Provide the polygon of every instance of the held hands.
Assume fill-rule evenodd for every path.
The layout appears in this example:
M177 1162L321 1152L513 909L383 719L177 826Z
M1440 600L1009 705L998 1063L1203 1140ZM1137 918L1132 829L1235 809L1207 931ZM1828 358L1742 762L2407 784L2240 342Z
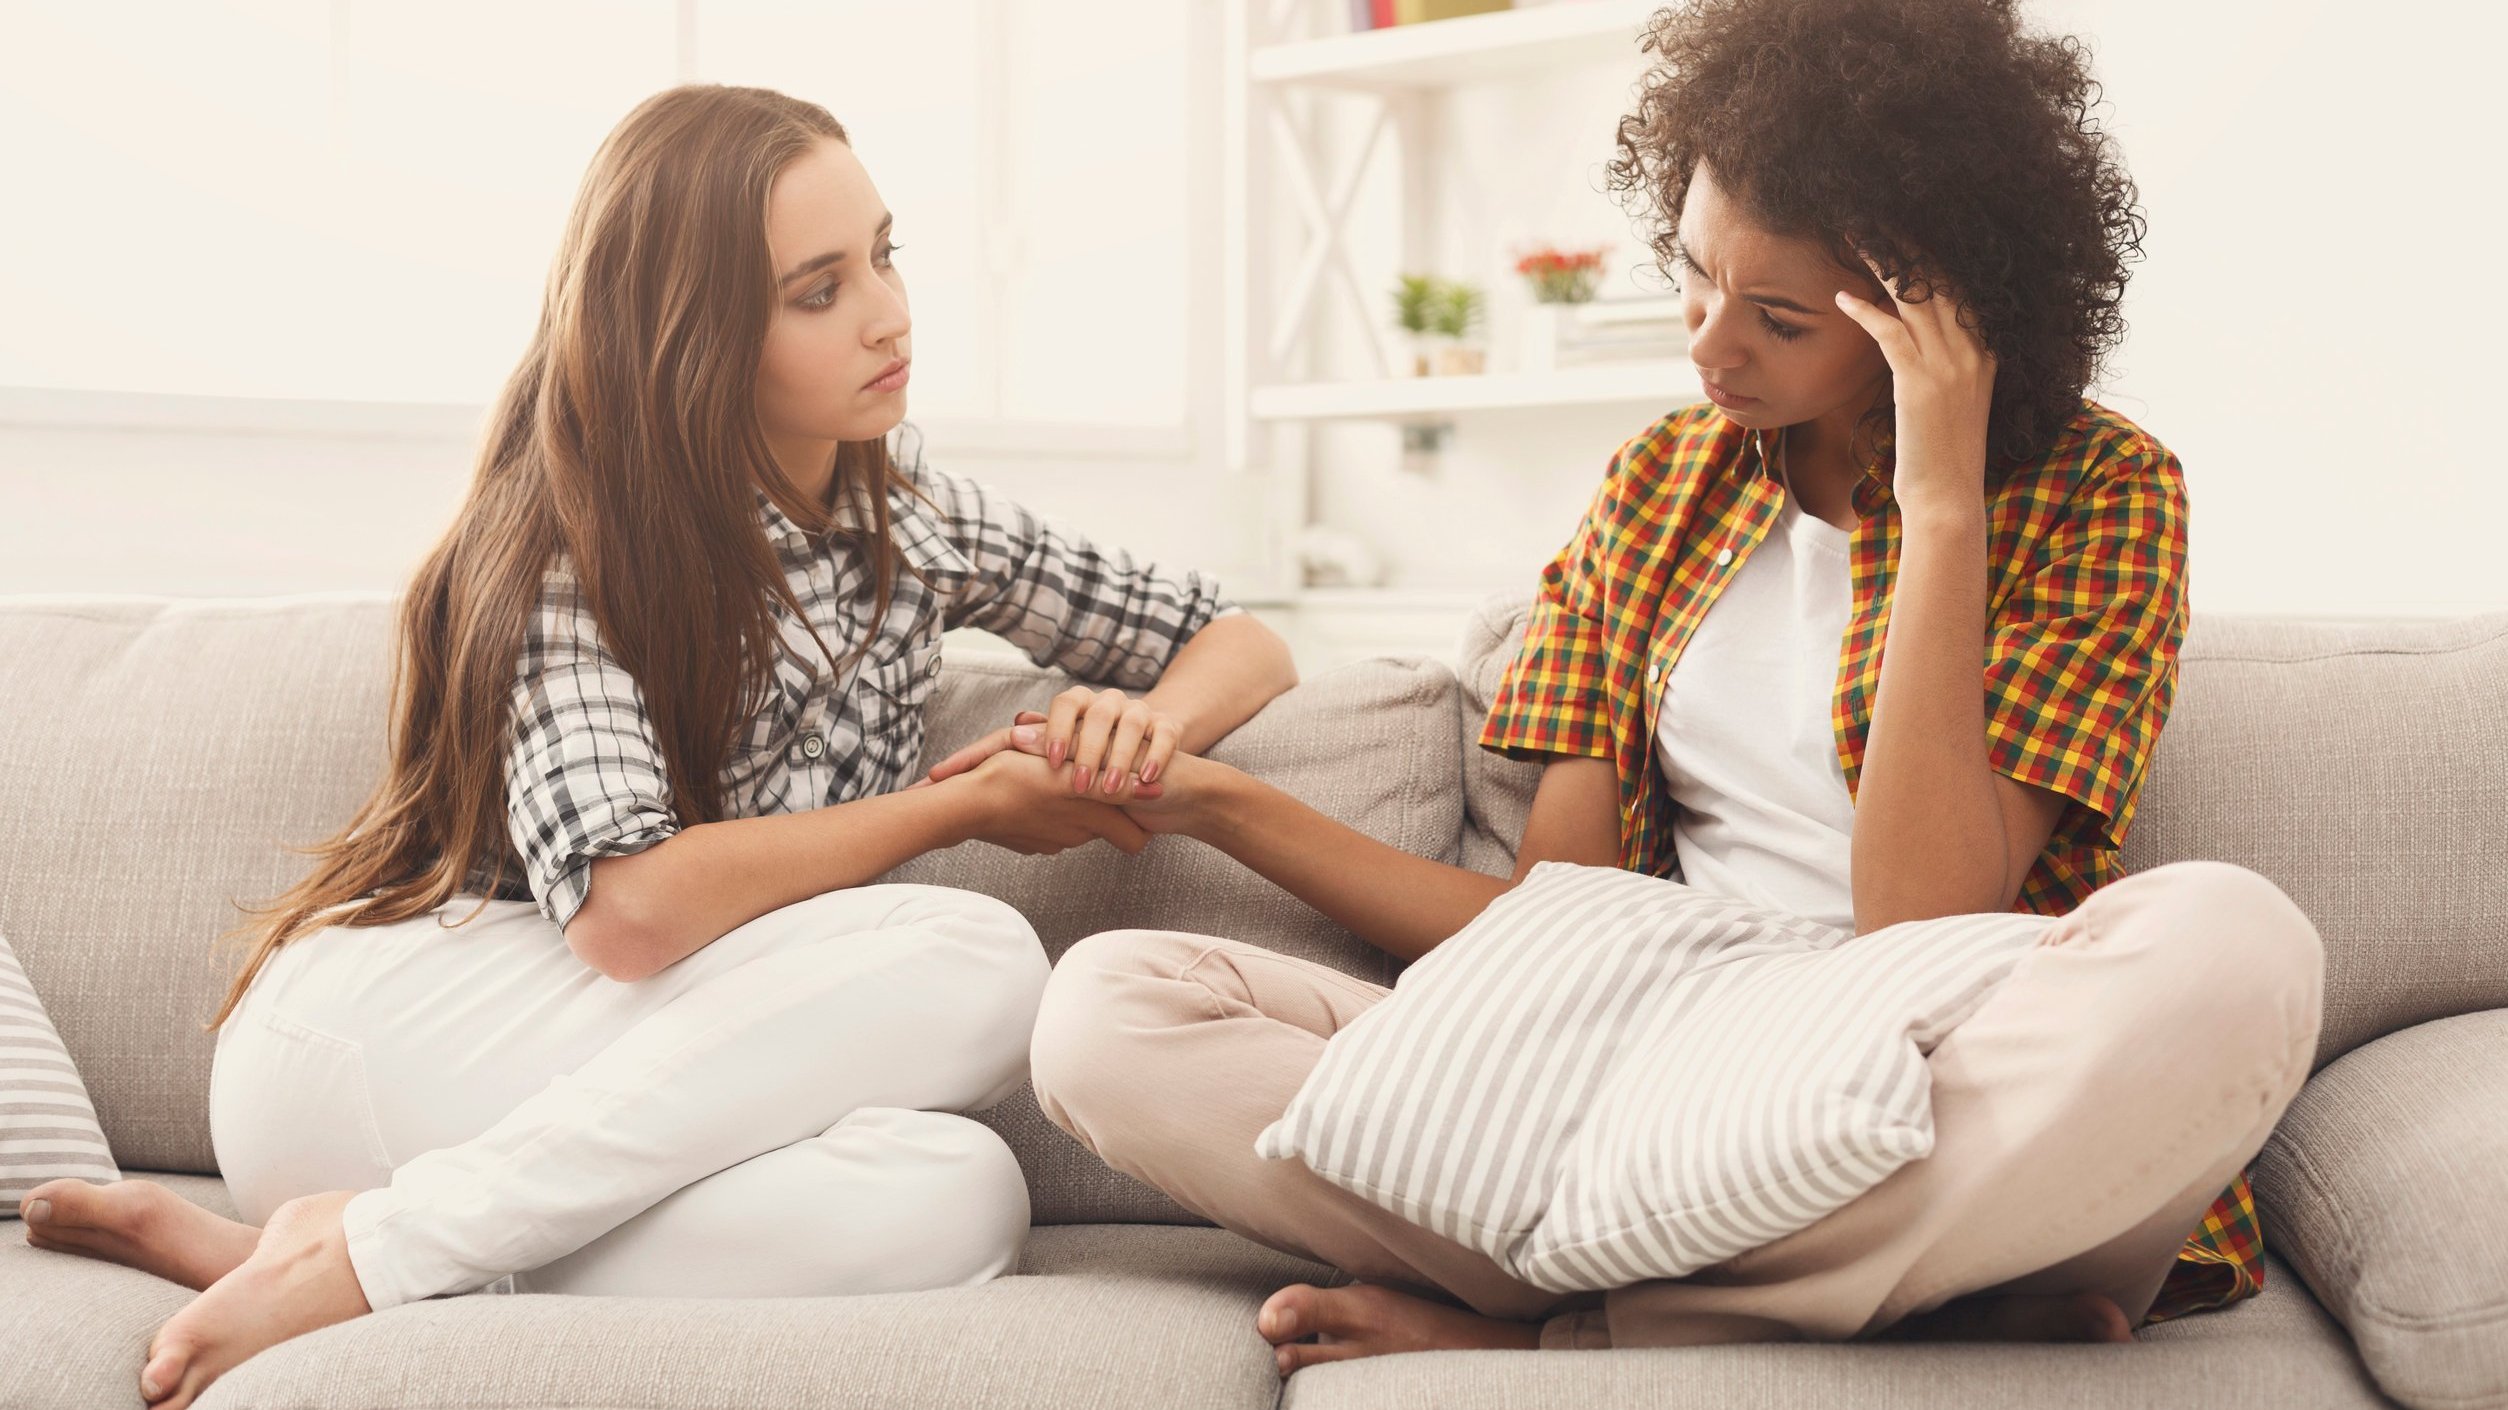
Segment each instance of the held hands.
M1127 853L1139 853L1156 827L1145 828L1121 806L1154 802L1164 791L1157 781L1170 766L1183 730L1172 717L1118 691L1073 687L1056 696L1050 712L1021 711L1013 727L993 731L935 764L912 788L924 788L958 777L985 799L978 838L1021 853L1050 855L1100 836Z
M1068 788L1059 770L1038 757L1004 747L965 770L962 785L973 789L981 802L974 838L1027 855L1052 855L1100 837L1127 854L1137 854L1147 845L1149 834L1118 807ZM929 778L914 787L933 786Z
M1969 513L1982 507L1987 434L1997 362L1977 332L1962 321L1964 306L1939 282L1922 302L1904 301L1867 254L1864 261L1890 296L1892 309L1885 309L1842 289L1835 297L1841 309L1875 339L1893 374L1897 427L1893 492L1904 510L1929 511L1938 507Z
M1174 756L1183 732L1181 724L1169 715L1112 687L1101 691L1075 685L1056 696L1048 713L1021 711L1013 727L1042 726L1036 753L1057 771L1068 761L1071 792L1119 803L1141 796L1142 787L1155 784ZM1006 728L973 742L932 767L925 781L936 782L969 770L1012 744Z

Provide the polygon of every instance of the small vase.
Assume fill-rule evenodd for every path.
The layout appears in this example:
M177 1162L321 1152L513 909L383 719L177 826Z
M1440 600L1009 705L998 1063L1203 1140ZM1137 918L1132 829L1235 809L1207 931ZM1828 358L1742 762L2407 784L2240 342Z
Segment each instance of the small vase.
M1437 348L1435 359L1435 371L1442 375L1475 375L1485 370L1486 351L1479 347L1456 343Z
M1557 368L1561 332L1567 318L1567 306L1559 303L1537 302L1526 309L1518 365L1524 372L1548 372Z

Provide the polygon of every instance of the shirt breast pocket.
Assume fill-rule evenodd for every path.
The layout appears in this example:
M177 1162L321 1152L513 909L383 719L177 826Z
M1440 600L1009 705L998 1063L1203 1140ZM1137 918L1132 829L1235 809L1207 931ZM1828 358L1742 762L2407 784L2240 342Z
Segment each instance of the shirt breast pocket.
M920 725L924 709L930 700L941 667L942 647L937 636L915 642L889 660L866 664L862 679L869 696L864 702L867 711L884 708L888 718L879 722L893 727Z

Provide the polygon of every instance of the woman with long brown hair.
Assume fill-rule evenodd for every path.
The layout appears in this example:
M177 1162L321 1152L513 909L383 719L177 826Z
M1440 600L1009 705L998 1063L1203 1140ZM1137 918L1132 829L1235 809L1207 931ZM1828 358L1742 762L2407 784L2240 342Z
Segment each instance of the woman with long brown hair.
M244 1220L226 1221L151 1184L49 1183L25 1201L31 1242L131 1264L204 1291L156 1335L139 1380L147 1401L176 1408L262 1347L374 1308L479 1288L649 1295L821 1295L978 1283L1014 1267L1029 1220L1024 1178L1001 1139L967 1117L1019 1085L1048 961L1027 922L999 900L940 887L867 884L914 855L973 839L1042 854L1102 839L1136 852L1147 837L1116 805L1148 793L1175 752L1206 748L1295 681L1284 645L1196 573L1165 573L1055 529L970 482L931 469L904 415L911 327L890 216L841 127L819 107L761 89L678 87L639 105L604 142L577 196L530 347L497 403L470 494L403 599L386 776L300 884L254 916L249 957L221 1007L210 1115L220 1166ZM942 629L980 626L1106 690L1072 689L1027 717L1053 741L1049 759L1000 748L944 779L915 781Z

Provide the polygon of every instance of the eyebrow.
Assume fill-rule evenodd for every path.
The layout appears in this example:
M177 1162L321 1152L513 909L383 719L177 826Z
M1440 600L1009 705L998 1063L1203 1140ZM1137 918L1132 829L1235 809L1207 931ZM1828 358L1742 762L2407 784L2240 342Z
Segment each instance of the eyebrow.
M847 256L843 249L823 253L807 260L782 276L777 284L780 289L818 270L842 262ZM893 213L884 213L874 232L875 239L886 236L893 226Z
M1817 311L1792 300L1773 295L1748 293L1744 291L1741 296L1750 301L1765 307L1777 308L1809 316L1816 315ZM1676 236L1675 244L1679 257L1694 269L1701 269L1691 254L1687 243Z

